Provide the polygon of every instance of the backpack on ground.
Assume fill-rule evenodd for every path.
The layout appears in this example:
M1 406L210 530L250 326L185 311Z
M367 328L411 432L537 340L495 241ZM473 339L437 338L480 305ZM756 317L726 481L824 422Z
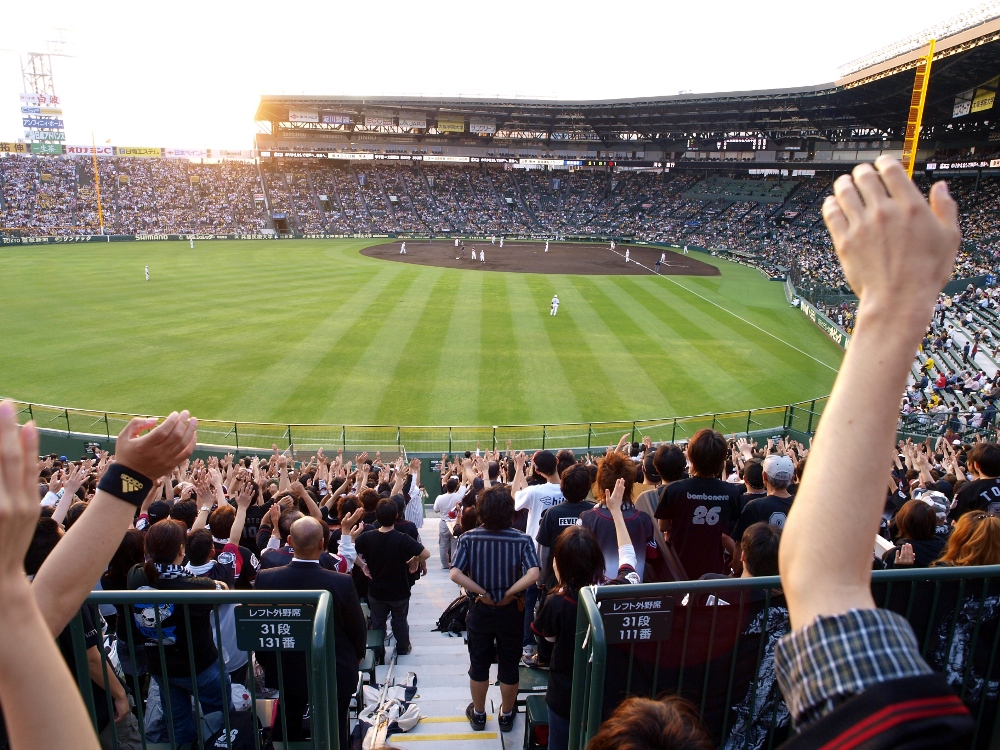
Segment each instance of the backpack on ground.
M450 603L436 623L435 631L453 633L457 634L463 632L466 628L466 620L468 613L470 604L468 596L461 595Z

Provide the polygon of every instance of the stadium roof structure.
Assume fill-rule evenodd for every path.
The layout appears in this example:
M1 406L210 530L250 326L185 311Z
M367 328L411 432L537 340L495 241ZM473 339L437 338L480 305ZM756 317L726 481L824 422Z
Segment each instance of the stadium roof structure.
M680 150L692 140L754 135L768 139L819 138L834 142L862 138L902 139L918 58L927 48L922 46L879 61L828 84L797 88L587 101L431 97L427 96L373 97L279 95L262 95L255 120L270 124L272 133L291 130L331 130L354 133L406 134L444 138L469 137L473 120L480 124L480 137L566 141L598 141L611 148L639 142L661 144L665 150ZM972 137L981 141L994 126L991 108L954 118L955 97L978 87L997 88L995 78L1000 71L1000 18L995 18L938 41L925 111L922 144L944 144ZM316 122L290 122L290 113L319 114ZM425 128L401 128L401 114L408 124L415 118L426 118ZM470 123L461 131L437 126L458 121Z

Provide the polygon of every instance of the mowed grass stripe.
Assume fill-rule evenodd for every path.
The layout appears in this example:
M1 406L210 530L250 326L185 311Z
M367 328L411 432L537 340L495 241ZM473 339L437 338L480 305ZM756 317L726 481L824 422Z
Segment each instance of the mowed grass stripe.
M580 326L577 320L566 312L565 292L570 276L527 275L520 277L531 293L536 313L548 317L548 328L555 353L576 402L584 405L581 421L614 419L613 414L623 413L626 405L620 396L620 388L613 378L608 377L600 362L599 356L585 343L591 332ZM549 316L552 298L558 292L561 303L557 316ZM555 413L553 419L543 420L550 423L570 421ZM541 383L541 387L548 390L548 383Z
M378 329L372 326L367 348L350 371L342 374L342 386L330 406L334 410L350 415L350 421L356 424L374 424L377 411L385 396L403 352L415 330L422 313L430 299L429 291L445 271L438 268L424 267L414 275L413 281ZM406 398L408 392L404 390L392 395L397 398Z
M518 345L515 334L510 307L511 303L503 274L486 272L483 283L480 327L481 345L481 356L475 369L479 379L478 404L473 424L513 424L529 421L537 421L537 411L533 414L525 398L525 390L539 385L525 382L519 367L519 359L514 353Z
M550 331L557 330L560 322L557 316L550 316L548 308L540 310L525 280L524 274L504 274L510 301L511 317L518 344L515 349L522 378L528 384L544 384L544 388L528 388L524 397L533 413L551 413L554 421L567 422L581 421L585 419L552 341Z
M431 388L411 388L412 382L431 382L447 349L447 337L453 309L460 294L460 275L453 272L444 272L427 294L428 301L416 323L414 332L407 341L382 400L376 411L376 421L387 424L410 425L429 424L432 400Z
M304 422L357 423L353 405L337 402L347 374L351 372L369 346L373 333L390 317L399 301L419 278L419 273L408 268L394 275L391 281L381 292L370 298L358 301L358 314L349 316L338 330L338 337L331 344L319 339L313 343L322 353L322 357L283 402L272 402L273 420L281 419L276 414L292 414L291 420ZM289 361L286 366L293 368L296 363Z
M227 405L231 416L258 410L262 397L268 403L274 404L285 400L306 380L328 352L336 346L351 327L366 316L369 308L391 284L397 281L400 271L395 269L376 275L345 299L295 343L282 346L282 329L278 328L268 355L274 362L249 384L244 392Z
M650 376L670 398L675 411L680 403L690 399L697 403L713 404L718 397L716 378L706 378L706 357L687 341L682 339L656 318L641 312L634 298L619 285L621 277L593 278L594 293L602 295L607 301L604 314L613 318L631 339L631 351ZM664 367L664 355L674 361L669 367Z
M445 327L444 346L437 351L437 364L428 371L423 390L430 395L426 421L414 424L440 425L467 424L470 420L469 415L477 413L479 401L482 349L481 325L483 284L486 274L473 272L449 271L449 275L458 278L458 291L450 306L450 317Z

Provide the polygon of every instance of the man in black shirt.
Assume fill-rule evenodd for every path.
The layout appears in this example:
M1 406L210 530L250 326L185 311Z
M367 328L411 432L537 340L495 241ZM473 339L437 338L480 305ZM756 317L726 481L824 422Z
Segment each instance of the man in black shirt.
M746 529L756 523L762 522L779 529L783 527L794 498L787 491L794 475L794 463L786 456L772 454L763 461L763 482L767 492L765 496L754 499L745 506L736 525L733 537L736 541L733 567L734 573L739 573L742 566L740 559L740 542Z
M745 508L749 502L758 498L765 497L768 493L763 482L763 469L761 460L756 458L748 460L745 466L743 478L744 479L745 491L740 499L741 509Z
M725 559L725 552L733 553L735 548L731 535L740 511L739 505L740 487L720 480L729 452L728 442L719 432L709 429L702 429L695 433L688 445L687 454L691 469L691 478L674 483L667 487L656 511L656 518L660 520L660 528L667 535L689 580L695 580L707 573L727 573L730 566Z
M989 442L978 442L968 453L967 460L969 471L975 479L963 485L956 495L948 515L952 522L957 521L962 515L973 510L981 510L993 515L1000 515L1000 444Z
M398 654L407 655L411 649L407 619L410 595L409 575L416 571L421 563L430 557L430 552L421 544L395 528L398 510L395 501L388 499L381 499L376 506L376 518L379 524L379 529L362 533L356 541L357 551L366 561L371 578L368 595L373 630L384 628L391 612L392 631L396 641Z
M539 546L539 559L543 572L541 579L546 590L552 590L558 585L552 569L551 553L560 534L567 528L576 524L581 514L594 507L594 503L585 500L590 490L591 484L589 471L583 464L575 464L564 471L560 483L565 500L547 509L542 515L536 540Z

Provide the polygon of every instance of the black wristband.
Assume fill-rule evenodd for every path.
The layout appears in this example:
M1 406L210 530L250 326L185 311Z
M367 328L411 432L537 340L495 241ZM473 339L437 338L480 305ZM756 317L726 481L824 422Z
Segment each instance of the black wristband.
M152 480L137 472L117 463L111 463L105 472L98 485L98 489L108 493L135 506L140 507L148 495L154 484Z

